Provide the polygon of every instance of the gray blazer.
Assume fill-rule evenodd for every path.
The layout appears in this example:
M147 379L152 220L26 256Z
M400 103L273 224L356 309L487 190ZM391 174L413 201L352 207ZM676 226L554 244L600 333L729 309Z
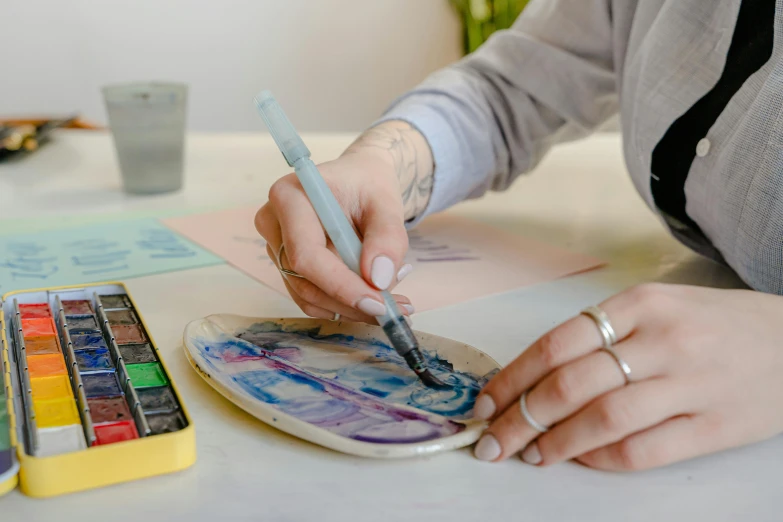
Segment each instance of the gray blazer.
M627 166L636 188L650 207L654 209L650 186L652 151L671 124L714 86L721 75L740 6L740 0L533 0L510 30L498 32L474 54L426 79L420 86L396 100L380 121L399 119L407 121L424 133L433 151L436 166L432 198L424 216L490 190L504 190L519 175L532 170L553 144L583 137L619 111ZM687 212L709 239L701 240L684 230L671 230L678 239L703 254L728 263L752 288L783 295L783 19L783 0L777 0L774 49L771 59L742 86L700 144L685 186Z

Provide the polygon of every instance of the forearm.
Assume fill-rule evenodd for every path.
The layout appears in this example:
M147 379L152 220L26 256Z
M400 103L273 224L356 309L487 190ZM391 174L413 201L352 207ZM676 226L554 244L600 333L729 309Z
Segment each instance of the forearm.
M406 121L388 121L373 127L364 132L344 153L372 152L378 155L380 159L390 162L399 181L406 221L411 221L420 215L428 205L432 192L434 168L432 152L424 136Z
M458 63L432 74L422 84L395 100L380 122L405 121L422 133L431 150L435 167L430 202L422 216L445 209L466 199L478 197L490 189L504 190L520 175L533 169L553 144L583 136L613 114L617 108L616 77L613 68L612 23L610 0L533 0L511 30L497 33L479 50Z

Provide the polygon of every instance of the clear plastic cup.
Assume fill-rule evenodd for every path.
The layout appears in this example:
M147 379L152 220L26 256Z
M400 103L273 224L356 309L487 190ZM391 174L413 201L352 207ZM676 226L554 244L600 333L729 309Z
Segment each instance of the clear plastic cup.
M154 194L179 190L183 183L185 130L187 97L187 86L182 83L135 83L105 86L102 90L125 191L134 194Z

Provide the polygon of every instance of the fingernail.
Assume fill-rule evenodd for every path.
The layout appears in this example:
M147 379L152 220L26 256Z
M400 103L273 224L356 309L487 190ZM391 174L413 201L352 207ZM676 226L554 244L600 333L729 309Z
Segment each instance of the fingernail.
M484 434L475 446L474 455L477 459L484 461L492 461L498 458L501 453L501 448L495 437L489 434Z
M413 266L410 264L404 264L400 269L397 274L397 281L399 282L403 280L413 269Z
M415 313L415 309L413 305L409 304L402 304L402 307L410 314L411 314Z
M521 459L528 464L533 465L539 465L542 461L542 457L539 450L538 446L536 442L530 443L521 454Z
M378 256L373 260L371 270L371 280L376 287L381 290L386 290L390 285L394 276L394 262L389 258L385 256Z
M357 308L364 313L371 316L378 316L386 314L386 309L384 305L380 302L366 296L357 303Z
M474 418L482 420L487 420L496 412L496 406L491 396L486 394L479 397L476 401L474 407Z

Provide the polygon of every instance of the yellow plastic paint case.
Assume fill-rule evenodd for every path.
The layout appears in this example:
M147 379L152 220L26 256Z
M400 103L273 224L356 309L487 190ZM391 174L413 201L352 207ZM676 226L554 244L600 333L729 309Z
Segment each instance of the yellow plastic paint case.
M22 493L32 497L50 497L183 470L194 464L196 459L195 429L191 418L139 309L124 284L117 281L84 285L46 288L9 292L0 299L0 319L3 379L10 427L10 444L17 461L7 471L0 469L0 496L10 491L19 483ZM50 456L38 457L29 454L26 447L24 424L27 418L23 413L25 406L19 392L19 375L12 349L12 334L9 310L13 310L14 302L52 302L56 295L63 299L82 298L91 295L110 294L126 294L147 336L147 339L166 375L186 425L178 431L142 436L136 439L90 447L82 450Z

